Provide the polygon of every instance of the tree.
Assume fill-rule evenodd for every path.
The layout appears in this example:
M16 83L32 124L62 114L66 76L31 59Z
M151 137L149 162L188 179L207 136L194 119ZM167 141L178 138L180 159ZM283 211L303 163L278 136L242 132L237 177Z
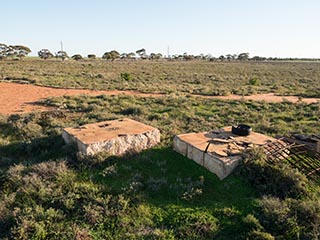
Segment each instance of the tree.
M137 53L140 57L141 56L146 54L146 50L143 48L141 49L136 51L136 55Z
M265 57L255 56L251 58L251 60L256 61L265 61L268 59Z
M239 54L237 59L241 61L244 61L249 59L249 53L241 53Z
M164 57L163 56L161 53L157 53L156 55L156 59L160 59Z
M120 59L127 59L128 58L128 54L127 53L123 53L121 54L120 55Z
M115 50L112 50L112 51L104 53L102 57L103 59L110 60L114 61L115 59L120 58L120 53Z
M21 58L26 56L27 55L31 52L30 48L27 47L22 45L11 45L9 46L5 44L0 44L0 58L3 59L9 57L19 57L21 60Z
M182 56L183 58L183 60L189 61L194 59L194 55L189 55L189 54L185 52Z
M40 58L45 60L53 57L53 54L47 49L43 49L39 51L38 54L38 55Z
M224 61L225 60L225 56L224 55L220 55L222 56L219 56L219 60Z
M127 54L128 59L134 59L136 55L134 52L131 52Z
M69 58L68 54L64 51L58 51L56 54L56 58L61 58L62 60L63 61L68 58Z
M152 53L149 55L149 59L153 60L157 60L162 58L163 57L161 53L159 53L155 54L157 53Z
M208 54L204 56L205 58L205 60L209 60L213 58L214 57L210 54Z
M171 57L175 60L182 60L183 56L178 54L173 55Z
M147 56L146 51L143 47L142 49L136 51L136 55L137 53L139 55L141 59L148 59L148 54Z
M76 54L71 57L73 60L79 61L77 60L82 60L83 58L80 54Z
M123 53L120 55L120 59L131 60L129 59L134 59L135 57L135 53L131 52L129 53Z
M12 46L13 45L9 46L9 49L10 47L13 55L14 56L19 57L21 60L21 58L26 56L31 52L30 48L27 47L22 45L16 45Z
M87 57L90 59L96 59L96 55L94 54L89 54Z
M0 59L5 59L7 57L8 53L10 50L9 46L5 45L7 44L0 43Z

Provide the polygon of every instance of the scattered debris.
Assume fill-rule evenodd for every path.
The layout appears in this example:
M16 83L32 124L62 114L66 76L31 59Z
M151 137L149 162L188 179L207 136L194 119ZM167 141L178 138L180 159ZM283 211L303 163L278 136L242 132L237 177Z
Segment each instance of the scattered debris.
M272 164L276 161L286 161L303 173L308 177L318 181L320 180L320 153L316 148L315 139L319 145L319 140L313 136L315 135L310 136L302 135L295 135L295 137L283 137L276 141L269 143L265 144L263 147L266 154L267 161Z
M315 134L311 135L295 134L290 135L292 136L285 136L280 138L284 139L286 142L300 144L306 145L304 146L312 151L315 151L319 153L320 153L320 135Z
M183 134L175 136L174 141L174 149L178 152L208 169L210 171L216 174L221 180L228 176L238 165L244 158L243 152L247 149L256 146L262 146L270 142L277 141L274 138L258 133L251 131L251 128L248 136L240 136L232 133L232 126L209 132L195 133Z

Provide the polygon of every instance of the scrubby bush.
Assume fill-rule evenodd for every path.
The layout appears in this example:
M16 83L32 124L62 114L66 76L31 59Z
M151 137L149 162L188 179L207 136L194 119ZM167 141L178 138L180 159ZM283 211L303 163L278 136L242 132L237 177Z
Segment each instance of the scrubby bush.
M144 109L143 108L139 106L138 108L138 106L136 107L132 106L134 107L129 107L120 111L121 114L126 115L142 115L144 113Z
M257 190L261 195L271 195L283 199L287 197L295 198L299 198L308 195L308 181L306 177L296 169L293 169L289 164L284 161L276 161L272 163L268 162L262 150L258 149L254 149L249 153L239 173L246 178Z
M128 81L132 79L132 77L130 73L124 72L125 73L120 73L120 76L122 80Z
M219 230L218 220L213 216L209 213L201 211L197 211L196 209L186 208L181 208L174 206L169 206L165 211L161 217L161 221L159 223L174 231L175 237L178 239L213 239L217 234Z
M273 233L276 236L282 236L287 239L291 238L296 238L299 231L298 225L296 217L291 215L290 203L286 201L283 201L277 198L269 197L264 197L260 202L261 211L260 218L261 223L268 231Z
M260 223L258 219L253 215L252 214L248 214L244 219L243 217L243 222L241 230L243 233L243 238L261 240L273 240L274 238L272 235L266 232L265 232L264 228Z
M277 198L269 197L264 197L259 203L260 210L259 217L261 224L271 233L277 238L292 239L319 239L320 235L320 204L319 200L306 200L304 201L291 199L281 200Z
M269 233L256 230L252 230L254 231L250 232L247 239L260 240L274 240L275 238Z
M260 80L256 78L251 78L249 81L249 85L257 86L260 85Z

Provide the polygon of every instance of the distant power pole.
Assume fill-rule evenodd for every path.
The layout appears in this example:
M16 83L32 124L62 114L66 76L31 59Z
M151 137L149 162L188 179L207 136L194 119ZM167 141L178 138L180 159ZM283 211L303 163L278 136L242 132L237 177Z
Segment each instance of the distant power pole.
M170 48L168 44L167 51L167 57L170 58Z
M64 42L60 41L61 49L62 52L63 50L63 43Z

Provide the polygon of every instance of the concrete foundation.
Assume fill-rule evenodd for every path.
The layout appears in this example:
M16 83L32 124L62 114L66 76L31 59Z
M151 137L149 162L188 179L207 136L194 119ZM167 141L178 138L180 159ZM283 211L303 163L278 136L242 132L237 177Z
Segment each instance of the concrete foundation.
M275 139L265 135L253 132L248 136L238 136L231 133L231 127L226 127L217 131L198 133L193 133L177 135L174 139L174 150L194 161L218 176L219 179L221 180L228 176L239 164L243 159L242 152L246 149L251 147L263 145L267 143L275 140Z
M139 122L126 118L124 119L101 122L92 124L88 124L77 128L67 128L63 129L62 137L67 144L74 143L77 145L79 151L85 154L92 155L102 151L106 151L112 155L122 155L129 152L136 152L153 147L160 142L160 131L157 129Z

